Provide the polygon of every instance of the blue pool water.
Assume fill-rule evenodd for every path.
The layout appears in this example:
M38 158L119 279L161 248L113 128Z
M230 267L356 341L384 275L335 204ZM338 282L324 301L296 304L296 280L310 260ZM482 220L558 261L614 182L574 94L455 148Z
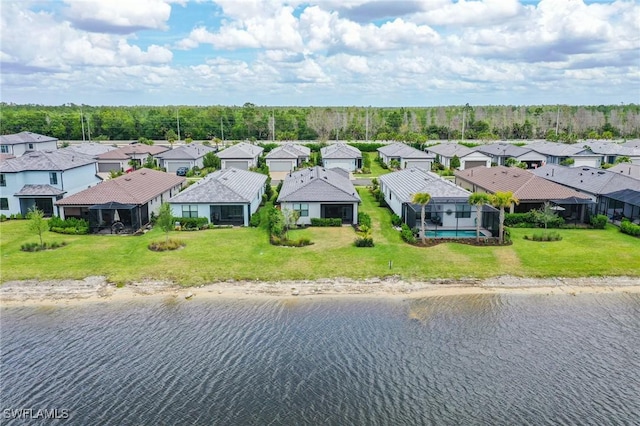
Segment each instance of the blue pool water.
M476 238L476 231L466 230L439 230L437 231L426 231L426 236L429 238Z

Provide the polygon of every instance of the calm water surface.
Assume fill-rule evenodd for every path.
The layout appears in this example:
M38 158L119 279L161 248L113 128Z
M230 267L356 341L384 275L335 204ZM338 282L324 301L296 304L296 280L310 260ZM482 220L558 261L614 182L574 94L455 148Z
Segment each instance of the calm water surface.
M570 425L640 425L640 296L624 294L566 296L514 296L496 295L439 297L401 301L308 299L261 301L189 301L168 299L161 303L140 301L119 305L113 303L60 308L2 308L1 313L1 409L66 409L70 418L52 424L235 425L291 424L370 425L428 424L459 425L565 424ZM38 422L10 421L2 417L1 424L32 424Z

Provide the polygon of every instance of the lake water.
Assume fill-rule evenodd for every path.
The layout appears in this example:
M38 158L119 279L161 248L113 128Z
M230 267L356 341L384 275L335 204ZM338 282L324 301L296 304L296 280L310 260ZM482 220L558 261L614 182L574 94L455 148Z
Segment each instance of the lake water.
M39 424L32 421L8 421L9 409L65 410L69 418L52 424L231 425L299 424L344 425L412 425L416 424L471 425L557 424L576 425L638 424L640 420L640 295L621 294L564 296L498 295L441 297L401 300L363 299L306 299L231 301L191 300L142 301L53 308L2 308L1 313L1 424Z

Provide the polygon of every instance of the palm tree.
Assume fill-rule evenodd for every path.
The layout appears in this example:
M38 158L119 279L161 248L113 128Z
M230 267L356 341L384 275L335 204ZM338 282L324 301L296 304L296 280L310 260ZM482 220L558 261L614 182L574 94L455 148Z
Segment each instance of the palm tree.
M509 207L513 204L518 204L519 200L515 197L511 191L506 192L497 192L493 194L490 201L492 205L500 210L499 217L499 239L501 244L505 243L504 242L504 226L505 208Z
M412 199L412 203L421 205L421 233L422 243L424 244L426 243L425 220L425 211L426 205L430 202L431 198L430 194L426 193L415 193Z
M469 204L476 206L476 241L479 242L480 236L480 230L482 219L482 206L490 203L490 198L488 194L475 192L469 196L468 200Z

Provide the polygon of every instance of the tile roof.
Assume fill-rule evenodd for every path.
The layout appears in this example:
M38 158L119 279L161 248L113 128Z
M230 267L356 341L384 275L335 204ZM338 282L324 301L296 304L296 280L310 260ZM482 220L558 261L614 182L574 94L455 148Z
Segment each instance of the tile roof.
M337 143L321 148L321 155L323 159L355 159L362 158L362 154L360 150L352 146L348 145L344 143Z
M167 147L142 144L131 144L101 154L96 157L99 160L126 160L134 157L138 159L143 159L150 155L155 156L169 150Z
M621 146L629 148L640 148L640 139L632 139L634 140L630 140L621 144Z
M434 200L455 199L468 199L470 192L456 185L452 182L444 179L432 172L419 168L409 168L403 170L394 172L380 176L378 179L387 187L403 202L411 202L414 194L419 193L429 193Z
M543 200L564 199L573 197L585 199L589 197L574 190L542 178L538 176L530 171L514 167L496 166L498 167L479 167L455 172L456 177L471 183L481 188L490 193L511 191L519 200Z
M515 157L519 157L525 154L531 150L531 149L520 147L510 143L494 143L490 144L480 145L472 149L494 157L499 156Z
M435 154L428 153L421 151L402 143L394 143L392 144L386 145L377 149L377 151L389 157L397 157L411 159L435 159Z
M606 170L617 173L623 175L632 177L636 179L640 179L640 164L624 163L620 163Z
M590 167L570 167L548 164L531 171L532 173L545 179L581 191L597 195L609 193L625 189L631 189L640 190L640 181L631 177L618 173L602 169Z
M14 194L16 196L54 196L63 195L67 191L63 191L50 185L42 184L27 184L22 187L21 190Z
M103 204L111 202L140 205L144 204L168 190L184 183L186 179L171 173L143 168L116 178L107 180L87 189L57 201L55 205L90 205Z
M589 155L593 156L596 155L587 148L578 144L568 144L555 142L541 141L537 141L532 143L527 144L526 147L541 154L561 157L565 157L580 155Z
M34 151L29 152L22 156L5 160L0 163L0 171L5 173L29 171L60 171L67 170L91 164L97 161L89 156L72 151L61 149L55 150Z
M234 145L221 151L217 154L219 158L224 159L252 159L260 155L264 149L262 147L244 142L239 143Z
M156 157L165 160L193 160L201 158L209 152L216 152L215 148L201 144L191 143L190 144L179 146L173 149L168 150L156 155Z
M302 145L298 144L287 143L276 148L272 150L266 155L266 159L296 159L300 157L310 157L310 149Z
M229 168L211 173L201 180L187 188L169 200L169 203L250 203L264 186L267 178L266 175L249 171L232 168Z
M75 145L71 145L62 149L76 152L94 157L110 151L116 150L117 148L111 145L92 142L84 143Z
M640 149L624 146L620 144L612 142L607 142L592 140L586 140L586 141L579 143L584 146L587 146L595 153L603 155L636 156L640 156Z
M30 132L19 132L21 133L0 136L0 144L5 145L11 145L27 143L36 143L43 142L58 141L58 139L53 137L38 134Z
M351 181L343 175L331 169L327 169L319 166L305 169L287 174L285 178L277 202L360 202L360 198Z
M430 152L439 155L447 157L452 157L456 155L460 158L477 151L462 145L455 143L442 143L437 145L436 145L425 148L427 152Z

